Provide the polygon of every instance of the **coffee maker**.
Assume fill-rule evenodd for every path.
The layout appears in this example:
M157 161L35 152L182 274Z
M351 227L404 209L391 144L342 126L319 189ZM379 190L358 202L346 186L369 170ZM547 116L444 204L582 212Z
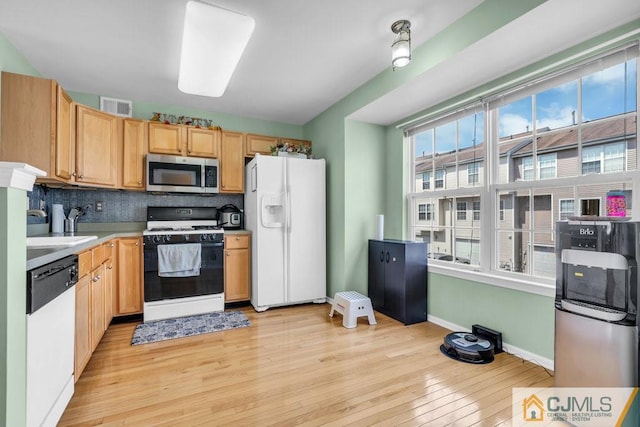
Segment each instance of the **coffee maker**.
M639 287L637 261L639 253L638 241L639 223L609 217L601 218L595 217L561 221L556 224L556 287L555 310L555 387L636 387L640 384L639 353L639 336L638 295Z

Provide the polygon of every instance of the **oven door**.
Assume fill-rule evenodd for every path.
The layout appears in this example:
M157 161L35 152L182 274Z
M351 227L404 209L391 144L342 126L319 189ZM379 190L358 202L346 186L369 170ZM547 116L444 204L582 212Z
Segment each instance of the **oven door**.
M223 243L201 242L201 267L199 276L181 277L160 277L158 273L158 244L145 242L144 251L144 299L146 303L150 302L182 298L218 294L222 294L224 290L223 251Z

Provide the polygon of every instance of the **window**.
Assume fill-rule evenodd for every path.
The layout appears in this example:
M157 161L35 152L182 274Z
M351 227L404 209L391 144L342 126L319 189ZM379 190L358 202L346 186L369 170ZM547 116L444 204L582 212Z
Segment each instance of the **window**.
M467 206L466 202L457 202L457 212L456 219L460 221L466 221L467 219Z
M431 204L427 204L426 207L426 220L431 221L432 219L432 213L433 205Z
M478 162L475 162L468 165L467 166L467 183L470 184L477 184L479 181L479 166Z
M537 159L538 175L538 179L547 179L556 177L557 153L546 154L538 155ZM522 175L524 180L534 180L535 176L535 173L533 161L533 156L529 156L522 159Z
M545 179L556 178L557 153L551 153L549 154L538 155L538 161L539 179Z
M624 142L593 146L584 148L582 154L582 175L593 173L604 173L624 171L625 167L626 149Z
M444 170L438 170L436 172L435 187L436 189L440 189L444 188L445 172Z
M538 77L534 82L522 82L521 87L511 87L508 92L484 90L488 95L466 106L452 105L452 109L404 130L414 144L420 144L420 156L415 156L412 182L425 171L417 166L427 158L431 165L433 184L409 194L409 203L425 203L424 216L412 207L415 217L410 219L410 238L429 242L432 252L450 255L433 260L435 266L447 262L458 262L468 275L477 272L499 276L506 280L524 277L530 282L553 285L555 276L555 222L577 215L602 215L604 197L611 190L622 190L630 198L637 181L637 166L640 154L637 149L638 115L637 110L638 44L565 70L554 70L547 79ZM428 224L415 222L432 215L434 220ZM627 217L634 215L627 208ZM457 274L448 270L444 274Z
M575 201L572 199L559 199L559 220L567 220L570 216L574 216Z
M419 204L418 207L418 218L421 222L422 221L426 220L426 204Z
M534 180L534 176L533 157L531 156L527 157L522 159L522 175L524 180Z
M423 190L427 190L430 189L431 173L432 172L426 172L422 174L422 188Z

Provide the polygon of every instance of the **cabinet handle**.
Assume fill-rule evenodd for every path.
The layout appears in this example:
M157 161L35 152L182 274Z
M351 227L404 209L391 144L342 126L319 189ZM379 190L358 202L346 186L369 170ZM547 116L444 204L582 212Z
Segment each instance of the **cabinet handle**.
M235 237L235 240L238 241L241 239L239 237Z
M96 275L92 280L94 282L96 282L100 280L101 279L100 275Z
M142 182L141 181L137 181L138 185L142 185Z
M109 246L109 247L113 248L115 246L112 242Z
M72 172L71 175L71 176L76 177L76 172Z
M79 178L80 179L84 179L84 175L80 175Z
M136 241L135 246L139 246L139 242L137 242Z
M226 256L230 256L230 252L228 251L226 251Z
M389 252L386 252L386 261L388 264L390 257Z
M381 251L380 256L380 262L384 262L384 251Z

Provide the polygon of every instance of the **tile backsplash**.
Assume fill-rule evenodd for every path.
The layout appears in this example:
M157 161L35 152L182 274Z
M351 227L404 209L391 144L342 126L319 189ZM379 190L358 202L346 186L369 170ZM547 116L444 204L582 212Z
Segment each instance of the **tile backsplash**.
M67 189L54 189L34 184L33 191L28 192L29 202L29 209L40 209L41 201L45 203L46 218L32 217L27 217L27 224L38 224L50 222L52 204L62 204L66 215L71 208L82 207L86 214L80 218L78 222L97 223L134 222L146 222L146 206L182 206L205 207L220 207L226 204L233 204L242 209L243 205L243 194L196 195L180 194L160 194L129 191L79 188ZM96 202L102 202L103 210L99 213L95 209Z

